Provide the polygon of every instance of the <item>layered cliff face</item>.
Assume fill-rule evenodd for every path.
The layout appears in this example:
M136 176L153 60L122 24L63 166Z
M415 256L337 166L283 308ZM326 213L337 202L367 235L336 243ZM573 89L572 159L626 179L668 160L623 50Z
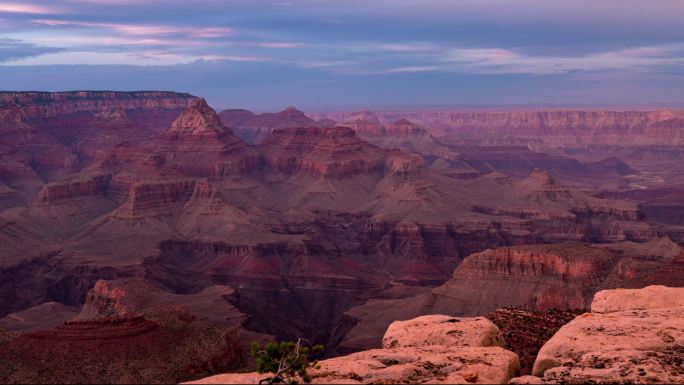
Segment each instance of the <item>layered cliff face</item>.
M96 174L91 176L85 176L81 178L58 183L50 183L44 186L38 195L37 201L46 204L51 204L68 201L84 197L91 197L105 194L111 180L111 175L105 174Z
M255 114L246 110L224 110L219 115L222 121L233 129L238 136L250 143L258 143L262 141L272 132L277 129L281 129L297 127L319 127L319 124L294 107L290 106L284 110L276 113L269 113Z
M152 177L163 175L173 176L202 177L218 179L248 172L258 166L259 160L257 153L243 141L234 135L231 129L223 125L215 111L209 107L204 99L197 99L192 102L162 135L147 142L139 143L122 143L109 152L97 165L101 169L116 172L125 172Z
M6 104L18 106L24 113L26 120L50 128L55 128L59 124L64 124L70 119L74 119L77 124L85 116L95 117L98 113L101 114L122 108L136 125L158 131L166 129L169 125L194 98L192 95L179 93L150 91L146 92L117 92L77 91L52 93L48 92L0 92L0 100Z
M231 129L224 126L215 111L209 107L203 99L198 99L186 109L163 135L153 152L159 159L167 164L174 164L190 175L219 178L227 175L243 173L252 169L258 164L257 154L240 139L234 135Z
M121 141L145 142L154 136L156 131L164 130L195 99L192 95L167 92L72 92L57 93L35 92L0 92L0 129L4 150L0 150L0 179L20 194L24 200L32 200L46 181L58 181L81 169L102 156Z
M352 129L341 127L333 128L295 128L275 130L260 146L266 163L269 167L286 174L292 174L301 171L329 178L339 178L360 173L367 173L384 170L385 164L386 152L358 138Z
M454 279L443 286L433 290L435 305L438 309L442 306L451 307L455 311L467 314L487 312L506 305L520 306L538 310L555 309L587 309L595 292L605 288L618 287L636 287L662 280L654 274L662 268L667 269L676 259L682 249L665 238L651 243L653 249L630 253L619 247L591 247L580 244L566 244L515 247L490 250L469 256L454 272ZM670 244L666 252L657 252L658 245ZM678 254L672 255L670 248L680 250ZM675 285L684 285L684 281L679 280ZM627 244L627 250L635 247Z
M466 135L480 136L489 134L518 136L542 139L547 145L576 147L592 144L671 144L682 143L682 111L588 111L559 110L555 111L520 111L498 112L438 111L402 112L375 112L379 121L385 123L404 118L431 128L433 134L441 136ZM345 121L357 115L357 113L309 113L316 119L329 118L338 121Z

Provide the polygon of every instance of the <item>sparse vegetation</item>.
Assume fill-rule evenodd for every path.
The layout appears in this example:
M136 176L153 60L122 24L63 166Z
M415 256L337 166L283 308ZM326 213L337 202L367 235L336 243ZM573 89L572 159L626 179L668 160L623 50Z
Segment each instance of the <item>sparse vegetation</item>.
M310 361L310 356L319 356L324 350L324 345L312 345L301 338L294 342L289 342L285 341L278 343L271 342L263 346L253 341L251 348L252 355L256 361L256 371L261 374L270 373L273 375L259 381L262 384L286 384L311 383L311 378L308 373L308 368L319 368L317 360Z

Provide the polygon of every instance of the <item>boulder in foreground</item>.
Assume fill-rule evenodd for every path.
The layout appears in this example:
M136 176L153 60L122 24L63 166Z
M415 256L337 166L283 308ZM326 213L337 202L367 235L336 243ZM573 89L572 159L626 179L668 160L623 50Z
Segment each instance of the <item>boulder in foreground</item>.
M405 321L395 321L388 328L383 339L383 348L417 347L434 345L451 346L477 347L504 346L504 341L501 331L489 320L483 317L465 317L461 318L441 315L428 315Z
M608 290L597 293L592 304L592 313L585 313L563 327L542 347L534 364L533 373L547 383L684 383L684 303L684 288L670 288L662 286L652 286L638 290Z

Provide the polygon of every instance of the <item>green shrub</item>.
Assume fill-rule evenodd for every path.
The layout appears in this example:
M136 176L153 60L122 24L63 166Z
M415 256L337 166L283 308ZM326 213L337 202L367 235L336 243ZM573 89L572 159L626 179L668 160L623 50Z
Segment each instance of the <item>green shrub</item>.
M262 379L259 383L276 384L284 383L289 384L298 384L299 382L310 383L311 379L306 369L319 367L317 361L309 361L309 355L317 356L321 354L324 349L323 345L318 345L312 346L301 339L299 339L295 342L266 343L263 347L259 343L253 342L251 348L252 355L256 361L256 371L261 374L270 372L272 376Z

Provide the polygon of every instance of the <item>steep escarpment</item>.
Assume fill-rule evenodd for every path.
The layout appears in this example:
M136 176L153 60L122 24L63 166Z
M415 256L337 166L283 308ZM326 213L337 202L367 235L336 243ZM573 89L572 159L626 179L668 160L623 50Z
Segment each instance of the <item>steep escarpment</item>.
M538 310L554 309L581 309L589 306L594 293L605 288L624 287L633 287L656 282L658 278L654 272L671 264L676 257L669 254L662 255L640 252L631 255L617 249L590 247L583 244L567 244L527 246L497 249L474 254L465 259L454 272L454 279L443 286L433 290L435 308L445 306L466 314L489 312L504 306L520 306ZM683 285L684 281L679 281L677 285ZM662 241L655 241L653 246Z
M167 164L172 163L189 174L194 175L217 177L248 171L256 166L258 161L257 156L245 142L233 135L233 131L223 125L215 111L209 107L203 99L198 99L185 110L164 134L153 153Z
M75 123L83 122L83 116L92 116L105 114L122 108L137 125L154 130L164 130L195 97L189 94L157 91L127 92L95 91L75 91L71 92L0 92L0 102L6 106L15 106L20 107L28 121L51 128L57 128L56 125L66 123L70 118Z
M79 171L101 157L114 146L123 141L144 142L155 136L155 132L164 130L196 98L190 95L167 92L99 92L83 91L58 93L38 92L0 92L0 131L2 135L2 147L7 146L0 157L0 174L4 182L17 191L26 200L32 200L46 181L57 181Z
M480 112L460 111L375 112L378 121L385 123L404 118L431 128L433 134L440 136L467 135L479 136L492 134L534 138L540 139L548 145L581 146L592 144L669 144L682 143L681 124L684 112L676 110L646 111L592 111L570 110L550 110L548 111L484 111ZM330 118L339 122L355 117L358 113L309 113L316 119Z
M51 183L44 186L37 198L37 202L48 203L54 203L62 201L71 200L83 197L90 197L104 194L109 185L111 179L111 175L103 174L99 174L91 176L59 183Z
M198 177L220 178L249 171L257 166L259 162L257 153L243 141L234 135L231 129L223 125L215 111L209 107L204 99L195 99L190 104L160 137L146 143L125 143L116 147L105 156L99 164L99 168L115 172L132 171L139 175L177 174Z

